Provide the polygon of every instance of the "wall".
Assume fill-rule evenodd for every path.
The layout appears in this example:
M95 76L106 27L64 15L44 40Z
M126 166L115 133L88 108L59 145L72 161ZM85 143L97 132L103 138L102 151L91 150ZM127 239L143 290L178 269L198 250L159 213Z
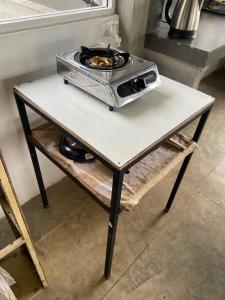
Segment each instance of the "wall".
M126 50L138 56L144 56L144 44L147 25L149 9L149 6L152 1L154 2L156 0L117 0L117 11L120 16L120 34L122 41L121 47Z
M162 18L162 14L165 0L152 1L154 0L150 1L148 16L146 33L150 33L156 30L156 29L159 25Z
M33 79L50 73L55 72L55 55L62 51L79 48L81 44L88 45L95 44L102 41L115 43L109 36L112 23L118 24L118 15L83 21L73 23L26 31L10 34L0 35L1 54L0 61L0 147L5 159L11 178L21 204L39 193L34 173L22 130L12 90L14 85L25 81L29 81ZM39 155L41 167L43 171L44 179L47 187L58 181L63 175L60 171L55 168L48 160ZM33 124L40 123L40 118L33 113L29 112Z

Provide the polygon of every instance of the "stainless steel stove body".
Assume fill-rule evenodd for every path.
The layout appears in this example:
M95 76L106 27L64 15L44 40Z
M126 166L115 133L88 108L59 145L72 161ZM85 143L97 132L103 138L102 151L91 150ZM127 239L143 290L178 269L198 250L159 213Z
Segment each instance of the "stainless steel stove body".
M130 56L126 65L121 68L112 69L110 70L94 69L82 64L76 60L76 56L78 55L80 50L75 50L57 55L56 59L57 61L57 68L58 72L64 79L64 83L70 83L82 89L88 93L100 99L112 108L122 107L130 102L135 100L148 93L155 88L161 83L157 67L154 63L140 58L133 55ZM113 48L109 48L116 51L120 54L126 52ZM102 44L92 47L99 47L104 48L107 46Z

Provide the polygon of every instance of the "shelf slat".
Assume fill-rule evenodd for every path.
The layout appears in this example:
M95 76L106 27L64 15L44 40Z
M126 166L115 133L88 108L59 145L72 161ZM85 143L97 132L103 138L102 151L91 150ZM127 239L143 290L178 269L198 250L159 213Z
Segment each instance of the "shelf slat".
M19 238L13 242L2 249L0 251L0 260L4 258L8 255L14 251L18 248L25 244L25 240L21 237Z

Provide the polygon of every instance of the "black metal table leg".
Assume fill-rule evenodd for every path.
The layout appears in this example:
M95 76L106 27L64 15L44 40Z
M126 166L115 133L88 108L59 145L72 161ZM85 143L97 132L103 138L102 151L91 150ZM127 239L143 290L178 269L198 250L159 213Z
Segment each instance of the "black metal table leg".
M109 279L111 272L112 262L114 249L116 234L117 227L118 217L120 210L120 201L122 188L124 173L120 171L114 171L113 180L112 192L111 203L110 217L109 220L108 231L107 248L106 253L105 268L104 275L106 279Z
M45 188L40 168L36 151L34 145L30 142L28 137L31 133L31 130L26 110L25 105L20 99L20 97L16 94L15 93L15 97L20 117L25 136L30 154L34 169L38 184L44 208L48 208L49 206Z
M173 203L175 197L180 185L186 170L192 157L193 153L189 154L184 160L178 175L174 185L168 201L166 206L165 210L167 213L170 209ZM202 114L196 130L193 137L193 141L198 142L205 125L211 109L210 109Z

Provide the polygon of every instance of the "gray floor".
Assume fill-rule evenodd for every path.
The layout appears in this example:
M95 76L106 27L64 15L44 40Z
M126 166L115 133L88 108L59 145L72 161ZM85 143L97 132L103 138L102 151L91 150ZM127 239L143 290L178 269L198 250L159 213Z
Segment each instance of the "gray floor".
M144 197L139 206L129 213L125 213L120 216L111 280L105 281L102 276L104 264L107 228L107 214L99 207L78 187L67 178L48 190L50 207L47 211L41 208L39 197L33 199L24 206L24 211L37 247L40 258L49 282L49 288L40 294L36 300L53 299L105 299L109 300L132 299L166 299L173 300L180 299L184 300L195 299L225 299L225 143L225 86L224 82L225 72L221 71L214 74L202 83L200 89L216 97L217 101L207 124L198 150L194 156L189 169L177 196L175 204L170 213L166 215L162 213L177 171L176 169ZM5 240L10 236L5 232L4 236ZM193 125L185 131L191 132Z

